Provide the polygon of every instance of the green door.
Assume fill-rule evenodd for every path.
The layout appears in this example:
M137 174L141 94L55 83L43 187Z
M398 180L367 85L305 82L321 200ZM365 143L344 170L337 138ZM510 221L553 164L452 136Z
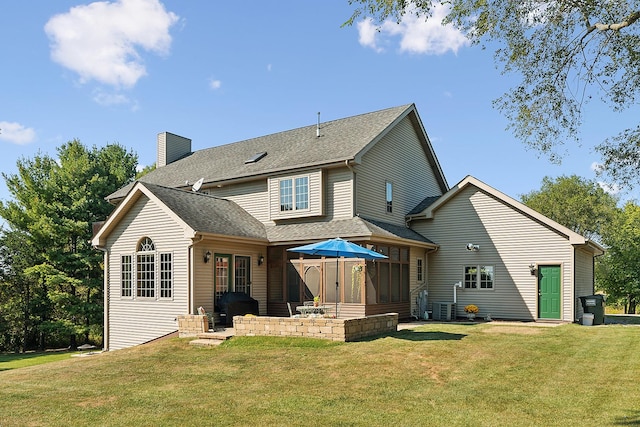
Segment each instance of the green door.
M539 318L544 319L561 319L561 271L560 266L539 266L538 271L539 303Z

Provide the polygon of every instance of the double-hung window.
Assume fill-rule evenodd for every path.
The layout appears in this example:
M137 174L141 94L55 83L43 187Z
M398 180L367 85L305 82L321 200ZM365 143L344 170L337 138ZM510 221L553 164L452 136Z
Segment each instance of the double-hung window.
M282 212L298 210L309 210L309 180L308 176L300 176L300 177L280 179L279 182L280 210Z
M464 266L464 288L469 289L494 289L494 266L480 265L478 266Z
M123 255L121 258L121 297L132 297L133 270L132 259L132 255Z

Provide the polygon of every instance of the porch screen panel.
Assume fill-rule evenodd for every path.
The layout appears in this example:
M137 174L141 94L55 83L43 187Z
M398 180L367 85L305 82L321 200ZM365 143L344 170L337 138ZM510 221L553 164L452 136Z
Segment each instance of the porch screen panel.
M400 264L396 263L391 263L391 302L399 302L401 298L401 283L400 268Z
M335 259L329 259L326 259L324 267L325 271L325 302L336 302L336 272L337 274L336 266L337 268ZM339 285L342 286L342 281Z
M300 275L298 271L299 267L291 262L289 262L287 266L287 301L297 302L301 302L300 293Z
M386 262L380 262L379 265L379 298L378 302L383 303L388 303L390 299L390 264Z
M362 303L362 284L364 276L364 266L359 262L349 261L351 262L346 262L345 271L346 278L344 295L346 303Z
M372 261L366 261L365 275L366 297L366 304L376 304L378 295L378 280L377 267L380 263L375 263Z

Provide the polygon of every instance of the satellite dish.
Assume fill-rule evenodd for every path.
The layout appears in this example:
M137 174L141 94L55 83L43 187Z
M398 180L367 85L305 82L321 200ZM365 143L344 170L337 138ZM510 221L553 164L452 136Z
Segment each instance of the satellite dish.
M200 178L199 180L194 183L192 187L192 191L195 192L199 191L203 183L204 179L205 178Z

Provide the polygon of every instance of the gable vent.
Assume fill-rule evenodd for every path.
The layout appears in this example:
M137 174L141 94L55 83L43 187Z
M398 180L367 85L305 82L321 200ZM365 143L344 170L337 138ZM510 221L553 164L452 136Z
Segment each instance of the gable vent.
M244 162L245 164L256 163L267 155L267 152L261 152L255 154Z

